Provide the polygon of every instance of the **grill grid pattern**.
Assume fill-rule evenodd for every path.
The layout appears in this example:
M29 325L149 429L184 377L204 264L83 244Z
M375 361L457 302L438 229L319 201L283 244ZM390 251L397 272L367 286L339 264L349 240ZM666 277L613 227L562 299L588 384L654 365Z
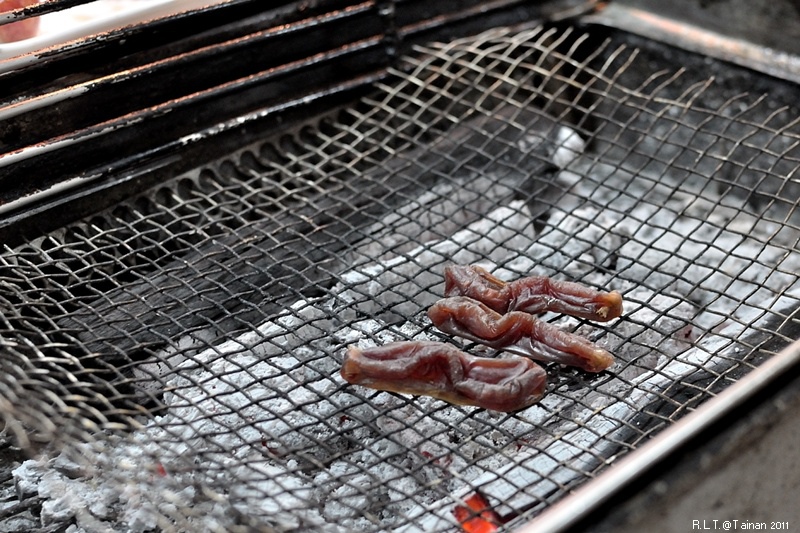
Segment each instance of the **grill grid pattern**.
M136 199L2 254L0 284L3 311L0 392L7 433L51 444L52 462L26 466L39 477L44 525L72 521L85 528L106 522L140 528L229 530L250 525L274 530L449 531L457 526L451 510L473 491L482 491L511 527L532 516L719 391L770 354L764 338L785 337L798 300L794 169L798 166L796 109L774 106L769 98L727 93L717 82L681 71L653 71L639 49L598 42L587 32L538 28L521 32L499 29L448 44L417 48L370 97L281 137L244 148L224 160L173 180ZM441 268L451 262L484 264L504 278L540 273L624 292L627 312L619 321L602 326L559 315L542 317L608 347L618 359L611 371L595 376L550 364L548 394L540 404L510 416L346 385L337 374L345 346L405 339L448 339L429 325L423 310L441 294ZM71 487L73 514L54 512L46 487ZM100 491L97 507L79 507L88 486Z

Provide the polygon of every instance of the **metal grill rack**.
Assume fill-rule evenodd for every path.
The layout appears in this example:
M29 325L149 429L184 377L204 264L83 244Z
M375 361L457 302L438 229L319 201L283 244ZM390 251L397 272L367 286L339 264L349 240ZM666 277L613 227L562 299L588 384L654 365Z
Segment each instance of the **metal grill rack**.
M173 101L175 138L139 139L109 171L83 175L107 159L116 142L155 130L109 117L120 137L100 135L101 125L59 122L41 160L23 140L4 151L6 182L68 153L62 147L76 127L99 134L97 145L80 139L77 155L60 166L71 186L53 189L65 176L42 176L8 193L0 274L3 439L40 456L16 467L2 513L7 528L194 531L458 531L453 509L474 493L482 493L509 531L521 526L735 383L797 337L791 321L800 300L796 171L799 162L796 87L748 73L758 91L741 91L742 69L673 50L667 58L659 44L589 26L527 22L435 42L406 40L392 65L310 99L321 105L275 104L263 109L228 102L225 90L199 99L219 108L187 122L197 103ZM432 328L424 311L442 295L442 268L450 263L483 265L504 279L542 274L624 294L625 314L603 325L550 313L541 318L587 337L615 354L615 366L597 376L550 364L547 396L530 408L509 415L347 385L338 374L345 347L411 339L456 341ZM16 125L28 124L37 111L6 104ZM148 109L130 112L163 127L166 115ZM186 160L211 143L220 140L199 165ZM252 98L269 83L260 81L243 92ZM230 2L226 9L255 9L252 2ZM234 128L239 112L252 131ZM477 345L460 344L474 353L492 355ZM188 141L192 127L202 130L195 145ZM57 214L37 224L37 214Z

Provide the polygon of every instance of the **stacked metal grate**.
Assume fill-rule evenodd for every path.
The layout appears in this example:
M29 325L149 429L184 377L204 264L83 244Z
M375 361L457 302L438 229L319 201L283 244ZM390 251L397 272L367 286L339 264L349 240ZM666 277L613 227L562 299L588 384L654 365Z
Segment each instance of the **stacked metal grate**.
M250 145L214 163L178 176L113 208L3 252L0 262L0 299L3 309L0 395L6 435L43 454L13 471L19 498L37 497L36 519L45 527L92 531L123 526L129 530L448 531L460 527L453 510L478 491L507 528L518 526L754 367L777 346L763 343L793 336L782 329L799 300L795 170L798 165L796 110L771 97L746 94L699 71L657 68L657 54L572 29L537 28L525 30L496 29L471 38L415 48L369 96L279 137ZM338 374L345 348L414 339L446 341L487 357L494 352L438 333L424 311L442 296L443 267L452 264L479 264L505 280L542 274L624 294L625 315L606 325L548 313L540 318L586 337L613 353L617 363L595 376L554 364L548 366L549 386L542 402L510 415L347 385Z

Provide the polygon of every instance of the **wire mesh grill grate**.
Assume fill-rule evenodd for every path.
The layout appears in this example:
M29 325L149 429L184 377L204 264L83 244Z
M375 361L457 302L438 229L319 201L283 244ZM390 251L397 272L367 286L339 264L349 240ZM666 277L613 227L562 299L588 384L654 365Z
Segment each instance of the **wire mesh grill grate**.
M133 530L231 530L255 526L265 530L451 531L458 526L452 508L478 490L512 526L530 517L714 394L769 355L766 339L782 338L798 301L797 202L798 131L795 108L774 108L767 99L723 91L710 79L695 79L681 71L652 73L637 49L597 42L572 30L536 29L518 32L500 29L449 44L420 47L369 97L282 137L253 146L94 217L2 254L0 276L3 358L0 395L7 431L28 442L54 443L48 461L28 462L15 474L40 494L43 525L72 522L87 530L119 523ZM442 295L442 267L452 262L485 266L506 279L539 273L624 293L624 317L605 326L552 314L544 319L579 333L612 351L618 362L597 376L550 364L548 393L539 404L511 415L345 385L338 372L345 347L409 339L450 340L430 326L424 310Z

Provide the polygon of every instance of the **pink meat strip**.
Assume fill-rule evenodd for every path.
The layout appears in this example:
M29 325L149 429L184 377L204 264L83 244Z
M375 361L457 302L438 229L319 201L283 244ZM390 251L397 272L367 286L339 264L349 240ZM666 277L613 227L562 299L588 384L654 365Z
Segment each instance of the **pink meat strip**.
M459 296L442 299L429 309L428 315L435 326L443 332L465 338L499 350L504 350L540 361L554 362L577 367L589 372L599 372L609 367L614 360L611 354L584 338L562 330L525 312L511 311L501 315L485 304L468 297Z
M544 393L546 382L546 374L543 368L527 358L488 358L472 356L449 344L429 341L404 341L368 348L348 347L340 373L347 382L379 390L430 396L455 404L475 406L502 412L512 412L529 406L540 400Z
M521 311L534 314L547 311L551 311L596 321L608 321L620 316L622 312L622 296L617 291L607 292L598 291L577 283L557 280L541 276L526 277L509 282L497 278L481 267L472 266L451 265L445 268L445 296L466 296L479 301L498 313L505 313L509 311Z

